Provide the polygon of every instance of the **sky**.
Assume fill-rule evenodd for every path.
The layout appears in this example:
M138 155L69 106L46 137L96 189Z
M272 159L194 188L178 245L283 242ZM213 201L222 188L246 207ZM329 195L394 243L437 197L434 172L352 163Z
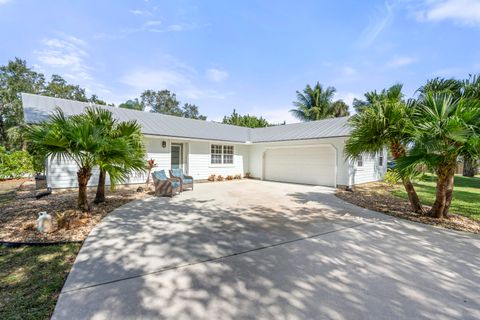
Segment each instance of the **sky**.
M297 122L289 112L298 91L319 81L323 86L332 86L337 89L336 98L351 104L353 98L361 98L366 91L383 89L395 83L403 83L405 96L411 97L426 80L437 76L465 78L474 73L480 73L480 0L369 0L223 1L192 1L188 0L158 1L151 0L99 1L0 0L0 66L17 57L26 59L28 64L48 77L58 73L71 83L84 86L89 94L95 93L102 99L116 104L137 97L146 89L174 91L181 102L195 103L210 120L220 120L235 108L239 113L261 116L272 122Z

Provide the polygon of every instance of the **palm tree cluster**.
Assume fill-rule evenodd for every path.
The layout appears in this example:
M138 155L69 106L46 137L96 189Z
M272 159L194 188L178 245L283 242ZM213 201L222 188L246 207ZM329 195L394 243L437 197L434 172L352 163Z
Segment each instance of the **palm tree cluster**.
M477 162L480 157L480 81L478 76L471 76L468 80L444 79L436 78L429 81L419 89L417 97L405 101L402 91L402 85L397 84L380 92L373 91L365 94L365 100L357 100L354 104L357 113L349 119L353 131L346 144L346 154L352 158L364 153L376 153L387 147L395 162L394 172L399 176L408 195L413 211L437 218L446 218L453 197L454 177L458 160ZM437 176L436 195L434 204L428 212L424 212L419 198L411 181L421 166L425 166Z
M340 100L333 101L334 95L337 90L333 87L324 88L318 81L313 88L309 85L301 92L297 90L297 100L293 102L293 103L296 108L289 111L295 116L295 117L302 121L313 121L328 118L349 116L348 106L344 101Z
M120 122L113 118L112 113L108 110L100 108L87 107L84 113L67 117L59 108L44 122L38 125L28 126L27 135L35 153L44 157L48 157L54 160L73 160L78 166L77 176L78 184L78 208L88 212L90 208L87 196L87 186L92 174L92 170L97 166L100 172L95 201L97 203L105 201L105 182L107 173L112 186L127 179L132 172L140 172L145 170L145 152L140 125L134 121Z

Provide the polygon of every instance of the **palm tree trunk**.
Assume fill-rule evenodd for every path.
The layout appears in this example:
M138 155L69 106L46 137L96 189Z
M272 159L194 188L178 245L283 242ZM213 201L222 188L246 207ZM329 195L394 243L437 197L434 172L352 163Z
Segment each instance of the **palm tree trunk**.
M446 201L444 210L443 215L446 219L448 216L448 212L453 198L454 178L454 174L450 175L447 181L446 188Z
M403 184L408 196L413 213L414 212L422 214L424 211L417 193L413 185L413 184L409 178L403 178L402 181Z
M429 216L436 218L444 218L448 217L448 211L452 200L453 194L454 178L456 163L448 165L449 164L443 164L437 172L437 176L436 197L434 204L429 212Z
M446 186L447 182L445 177L438 177L436 189L436 198L434 203L431 209L428 214L430 216L436 218L443 218L444 216L444 212L446 204Z
M463 172L463 176L468 177L474 177L475 175L475 167L476 163L475 162L472 158L468 157L464 157L464 163Z
M102 203L105 202L105 186L106 174L104 170L100 169L99 179L96 192L96 196L94 202L98 204L98 203Z
M78 183L79 187L78 200L77 204L79 209L83 211L90 211L90 207L88 203L87 192L87 188L88 182L91 176L91 170L87 168L80 168L78 172L77 173Z
M412 210L417 213L421 214L425 213L423 209L422 205L414 187L414 186L409 177L402 177L402 183L407 193ZM405 147L399 142L395 142L390 144L390 150L393 158L396 160L406 154Z

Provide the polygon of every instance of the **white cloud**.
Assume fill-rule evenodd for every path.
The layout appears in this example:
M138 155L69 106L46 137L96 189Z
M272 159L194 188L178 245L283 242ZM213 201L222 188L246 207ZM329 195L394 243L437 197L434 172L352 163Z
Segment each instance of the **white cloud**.
M393 58L387 63L387 66L395 68L398 67L400 67L412 64L412 63L416 62L416 58L408 56L397 56Z
M149 11L145 10L135 9L130 11L132 14L142 16L140 15L147 16L151 16L154 14Z
M161 24L161 21L159 20L151 20L146 22L145 22L144 26L146 27L153 26L157 26Z
M353 75L357 73L357 70L351 67L347 66L346 66L341 69L341 70L344 75L349 76Z
M226 72L226 71L213 68L206 70L206 78L211 81L216 82L222 82L226 80L229 76L228 72Z
M480 25L480 1L476 0L443 0L433 1L425 1L424 5L424 9L417 11L416 17L420 21L436 21L451 20L459 24L472 26L476 26Z
M58 74L63 77L69 82L73 84L82 86L88 95L97 94L102 99L109 101L114 98L112 92L104 85L100 82L96 80L93 74L94 70L89 64L88 44L83 40L70 35L62 34L56 37L47 38L40 41L41 47L33 52L35 59L35 68L48 76L54 74Z
M61 71L61 74L72 79L79 80L91 80L90 70L85 61L88 56L86 49L87 45L85 41L75 37L67 35L56 38L48 38L41 41L43 47L41 49L33 51L36 58L44 68L56 72Z
M383 31L393 18L393 14L394 4L390 3L389 1L385 1L383 7L377 10L374 15L370 17L368 26L364 29L358 41L357 40L357 45L362 48L367 48L371 46L377 38Z
M191 67L172 58L165 57L165 60L169 62L169 66L167 67L153 69L149 68L139 68L126 74L119 80L139 93L146 89L159 90L165 89L173 91L183 98L192 99L224 99L232 93L221 93L214 89L206 87L202 84L196 71Z
M266 119L269 123L276 124L280 124L284 122L289 123L297 123L301 121L294 117L290 111L293 107L285 107L285 109L280 109L264 110L257 114L261 116Z
M335 95L335 99L338 100L343 100L347 105L352 106L353 101L355 98L360 99L362 98L362 95L351 92L344 93L338 92ZM350 111L352 111L352 108L350 108Z
M0 0L0 5L3 5L8 3L12 1L10 0Z

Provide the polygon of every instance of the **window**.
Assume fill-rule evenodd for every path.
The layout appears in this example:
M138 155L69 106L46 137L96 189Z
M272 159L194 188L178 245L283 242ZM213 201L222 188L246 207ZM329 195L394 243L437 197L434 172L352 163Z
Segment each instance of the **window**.
M378 160L378 164L379 166L383 166L384 161L384 157L383 154L380 154Z
M357 163L357 167L363 167L363 157L364 156L361 155L357 156L356 163Z
M223 146L223 163L226 164L233 164L233 154L234 154L233 150L233 146L225 146L227 145Z
M211 164L233 164L234 160L234 147L230 145L216 145L212 144L211 147Z
M220 145L211 145L211 164L221 164L222 162L222 146Z

